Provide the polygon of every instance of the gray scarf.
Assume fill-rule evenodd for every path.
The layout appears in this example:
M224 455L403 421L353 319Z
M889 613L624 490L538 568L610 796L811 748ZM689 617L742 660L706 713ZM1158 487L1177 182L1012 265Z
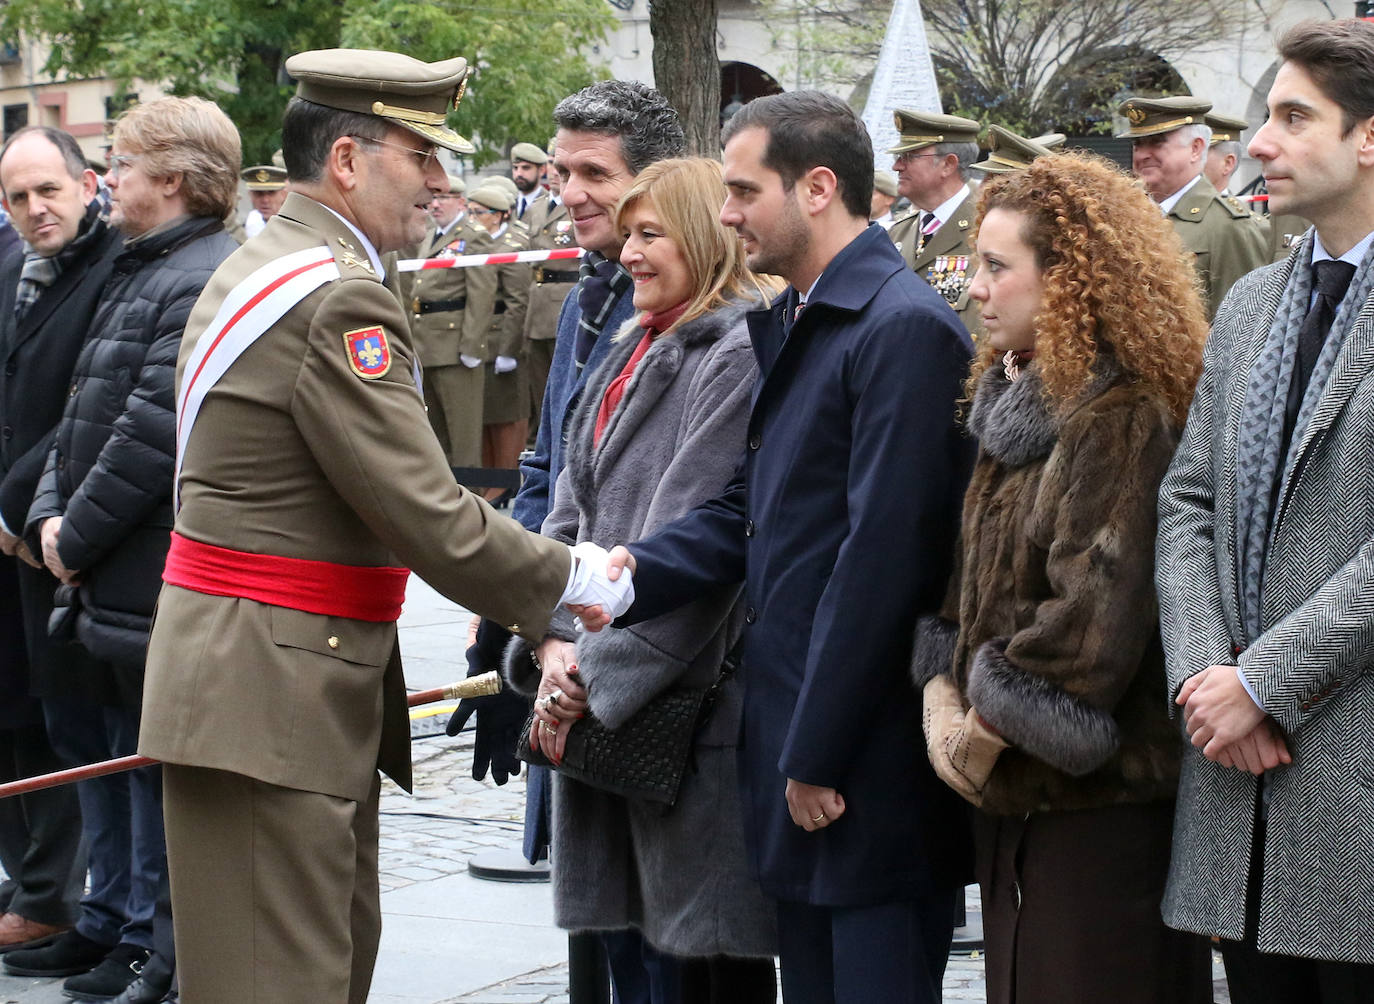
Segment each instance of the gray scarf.
M1287 395L1295 367L1299 332L1311 301L1313 270L1311 262L1312 233L1309 229L1304 248L1284 290L1263 347L1252 367L1241 413L1237 445L1236 531L1241 585L1241 619L1247 645L1263 634L1263 578L1265 557L1272 542L1275 513L1270 510L1285 495L1289 481L1301 457L1300 443L1332 372L1347 333L1374 285L1374 253L1366 254L1351 281L1314 368L1292 431L1283 471L1279 470Z

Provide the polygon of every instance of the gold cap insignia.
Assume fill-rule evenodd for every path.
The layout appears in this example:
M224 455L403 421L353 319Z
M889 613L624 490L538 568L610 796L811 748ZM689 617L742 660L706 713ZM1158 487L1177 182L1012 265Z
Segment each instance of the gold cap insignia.
M1134 125L1139 125L1143 123L1147 117L1147 112L1143 109L1134 106L1126 110L1126 115L1129 121Z

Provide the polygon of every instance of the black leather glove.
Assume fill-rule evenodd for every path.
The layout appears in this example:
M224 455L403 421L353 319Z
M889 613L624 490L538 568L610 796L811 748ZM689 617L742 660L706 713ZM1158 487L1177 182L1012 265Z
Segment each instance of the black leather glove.
M531 708L531 702L524 696L504 686L498 694L463 699L450 717L445 730L449 736L456 736L475 714L476 718L472 778L478 781L484 780L489 770L496 785L504 785L511 775L519 776L521 761L515 756L515 749ZM498 624L484 618L480 623L475 644L467 648L468 678L501 667L502 654L511 634Z

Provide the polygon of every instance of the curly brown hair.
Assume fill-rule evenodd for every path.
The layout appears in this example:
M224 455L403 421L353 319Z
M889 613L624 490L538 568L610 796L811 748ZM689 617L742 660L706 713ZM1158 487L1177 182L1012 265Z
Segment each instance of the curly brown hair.
M1044 300L1036 320L1035 358L1052 408L1058 409L1073 400L1089 382L1099 350L1111 351L1129 379L1158 393L1181 426L1201 370L1201 353L1208 331L1196 273L1176 231L1136 181L1100 156L1084 153L1063 153L1038 157L1026 170L1006 174L984 185L979 200L977 226L992 208L1023 214L1022 238L1033 250L1044 279ZM985 340L972 366L967 390L971 396L981 373L995 361L996 351Z

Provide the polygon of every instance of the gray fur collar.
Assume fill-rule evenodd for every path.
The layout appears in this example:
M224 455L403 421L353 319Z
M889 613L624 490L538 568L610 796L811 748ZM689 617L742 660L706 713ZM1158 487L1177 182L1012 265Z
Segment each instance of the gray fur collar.
M1023 466L1048 455L1055 446L1064 418L1084 403L1098 396L1119 379L1122 371L1113 354L1099 351L1092 378L1074 403L1057 414L1050 412L1038 364L1032 362L1016 382L1008 380L1000 363L994 363L980 376L969 415L969 426L985 451L1000 462L1012 467Z

